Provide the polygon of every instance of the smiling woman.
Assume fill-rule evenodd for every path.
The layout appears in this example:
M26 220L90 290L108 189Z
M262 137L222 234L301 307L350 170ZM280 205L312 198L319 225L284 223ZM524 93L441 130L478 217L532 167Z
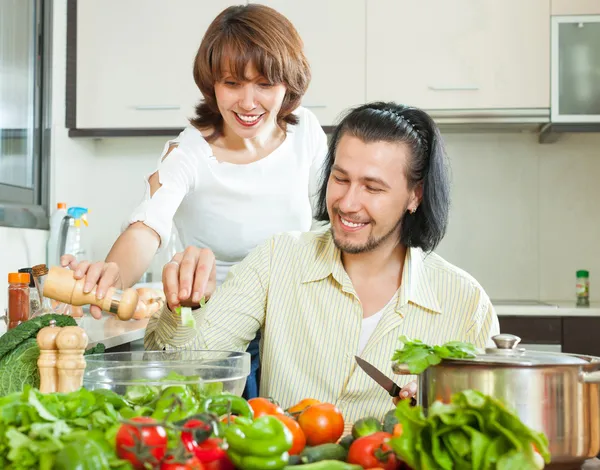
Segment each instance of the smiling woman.
M203 96L189 125L179 136L165 145L155 172L148 176L145 196L128 221L128 227L115 243L105 262L92 263L65 258L62 263L76 269L75 278L86 276L86 291L97 285L98 294L103 295L110 286L128 287L134 284L148 267L159 246L167 246L174 225L184 246L209 248L216 256L216 277L211 283L221 284L232 266L238 263L254 248L276 233L290 231L307 231L311 229L316 208L316 194L327 149L326 137L315 116L299 105L310 81L310 69L303 51L303 43L293 25L277 11L264 5L252 4L228 8L218 15L207 30L194 60L194 79ZM174 260L168 267L178 272L168 292L179 292L167 301L171 307L197 305L206 290L207 285L191 284L179 274L179 264ZM258 395L258 344L259 332L247 351L252 353L253 365L245 397ZM98 317L100 312L93 309L92 314Z

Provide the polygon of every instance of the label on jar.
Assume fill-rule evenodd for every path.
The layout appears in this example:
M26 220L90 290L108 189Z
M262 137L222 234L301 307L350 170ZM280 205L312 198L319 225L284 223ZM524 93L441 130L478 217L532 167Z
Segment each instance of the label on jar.
M576 292L578 296L587 296L589 292L589 282L584 280L578 280L576 286Z

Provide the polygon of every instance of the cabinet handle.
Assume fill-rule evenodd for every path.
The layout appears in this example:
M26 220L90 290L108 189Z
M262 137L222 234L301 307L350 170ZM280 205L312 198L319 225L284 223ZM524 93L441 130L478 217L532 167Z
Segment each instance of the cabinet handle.
M429 85L428 88L433 91L478 91L480 87L472 85L458 86L437 86Z
M317 108L325 108L328 106L324 105L307 105L303 104L302 106L306 108L316 109Z
M144 110L142 111L149 110L176 110L180 109L180 105L138 105L134 106L135 111L136 110Z

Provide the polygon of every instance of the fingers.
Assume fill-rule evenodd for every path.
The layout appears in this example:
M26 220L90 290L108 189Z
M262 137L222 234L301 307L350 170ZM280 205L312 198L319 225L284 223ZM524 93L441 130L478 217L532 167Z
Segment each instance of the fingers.
M65 254L67 255L63 255L60 259L60 264L62 267L69 268L73 270L76 268L77 264L76 260L74 255L69 254Z
M162 278L165 295L170 309L172 310L179 305L179 267L183 257L183 253L176 253L171 262L167 263L163 268Z
M184 252L183 258L179 267L179 286L178 299L180 303L183 300L187 300L191 295L193 285L199 258L199 250L193 247L188 247Z
M73 275L75 279L82 279L86 274L91 264L88 260L84 260L74 266L74 275Z
M216 276L216 263L214 255L212 251L207 249L202 249L198 256L198 260L195 272L195 277L193 285L193 289L192 302L197 305L206 294L212 279L213 281Z
M99 299L103 299L107 291L110 287L117 286L120 282L120 271L118 265L115 263L112 262L108 263L102 263L103 265L101 269L101 277L97 282L96 297ZM86 284L87 282L87 275L86 277ZM88 275L89 277L89 270Z
M98 307L94 305L91 305L90 308L90 313L92 316L94 318L98 320L102 318L102 310Z
M417 391L417 382L415 381L411 381L413 382L410 382L401 389L400 395L400 399L404 399L413 397L416 395Z

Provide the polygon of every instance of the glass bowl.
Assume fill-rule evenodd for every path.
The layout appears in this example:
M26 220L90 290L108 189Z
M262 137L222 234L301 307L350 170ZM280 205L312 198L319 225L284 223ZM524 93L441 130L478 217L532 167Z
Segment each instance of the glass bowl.
M185 386L202 387L207 394L217 393L222 391L240 396L243 392L247 377L250 372L250 354L245 352L210 350L188 350L184 351L144 351L95 354L85 356L86 366L83 378L83 387L89 390L108 389L125 396L129 396L142 393L152 393L170 386Z

